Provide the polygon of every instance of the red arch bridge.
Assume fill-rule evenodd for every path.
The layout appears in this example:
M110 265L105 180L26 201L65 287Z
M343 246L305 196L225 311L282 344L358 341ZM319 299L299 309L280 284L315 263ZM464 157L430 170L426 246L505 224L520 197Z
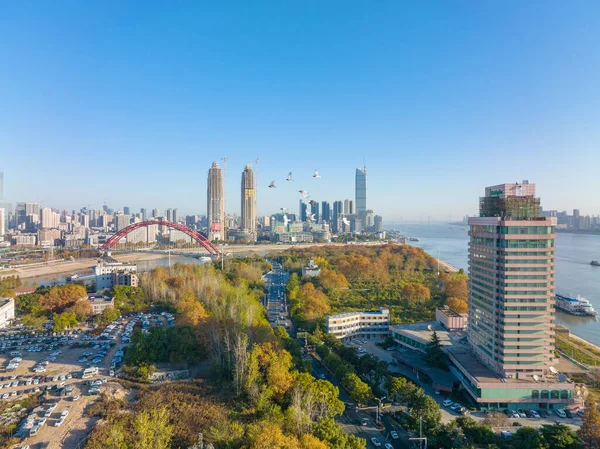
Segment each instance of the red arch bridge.
M163 229L167 228L171 230L177 230L190 237L191 241L195 241L197 243L207 251L214 257L219 257L222 255L221 251L202 234L202 233L195 231L184 225L177 223L165 221L146 221L132 224L120 230L110 237L99 249L102 250L107 251L111 249L119 249L122 244L118 243L129 234L139 229L146 228L150 226L157 226Z

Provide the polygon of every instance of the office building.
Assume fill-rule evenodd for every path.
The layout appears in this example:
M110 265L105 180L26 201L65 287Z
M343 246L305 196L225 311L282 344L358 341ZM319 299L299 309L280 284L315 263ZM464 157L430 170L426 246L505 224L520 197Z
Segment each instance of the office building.
M336 234L339 232L341 225L341 220L344 213L344 203L341 201L335 201L333 204L333 209L331 227L332 232Z
M116 231L119 231L130 225L131 221L131 215L119 214L115 216L116 222Z
M348 199L347 199L345 200L344 201L344 207L343 211L344 215L353 215L354 213L353 201Z
M2 172L0 172L0 201L3 201L4 199L4 173Z
M142 221L146 221L147 219L147 210L145 208L141 208L140 211Z
M99 291L106 288L111 288L114 286L113 281L113 274L118 272L123 273L128 272L133 273L137 273L137 267L135 264L131 264L116 262L102 262L94 267L94 271L96 283L96 290Z
M167 210L166 208L166 221L171 222L173 221L172 212L173 212L172 208L168 208Z
M329 203L330 202L324 201L321 204L321 218L322 222L330 223L331 221L331 207Z
M380 308L380 310L348 312L331 315L326 316L326 332L334 335L337 339L350 340L354 338L367 339L382 339L386 337L390 334L390 313L388 308Z
M540 199L535 197L535 184L503 184L486 188L485 195L480 201L480 216L469 218L470 231L469 256L470 278L469 311L469 340L477 357L500 378L531 379L533 375L546 376L554 360L554 309L555 259L554 246L556 218L540 216Z
M363 220L367 209L367 175L366 168L361 169L356 169L355 186L355 196L356 214Z
M0 329L10 327L11 323L15 318L15 302L13 298L7 297L0 297Z
M211 167L208 172L207 191L207 222L208 236L209 240L226 240L225 205L225 195L223 171L220 167L218 162L213 162Z
M173 222L177 223L179 219L178 210L176 207L173 211L172 216Z
M137 273L129 270L120 270L112 272L111 276L112 286L123 286L138 287L138 278Z
M4 208L0 208L0 237L2 237L5 235L6 225L6 215L5 210ZM4 240L2 239L0 239L0 240Z
M160 209L156 208L152 210L152 218L156 218L155 219L159 218L159 210Z
M123 211L124 214L127 215L131 215L131 211L130 207L126 206L124 206Z
M247 164L242 174L241 187L241 215L240 230L247 234L250 241L256 241L257 212L256 209L256 198L254 174L251 165Z
M311 222L312 220L315 223L319 223L320 221L319 203L316 201L311 201L310 204L311 207L310 212L312 218Z
M307 204L303 200L299 200L299 218L301 222L306 222L307 220L308 213Z

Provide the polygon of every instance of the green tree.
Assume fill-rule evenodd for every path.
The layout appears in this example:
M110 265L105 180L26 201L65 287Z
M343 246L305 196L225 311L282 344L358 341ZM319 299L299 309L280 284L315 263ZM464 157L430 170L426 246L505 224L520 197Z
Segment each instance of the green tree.
M33 293L31 294L26 294L20 295L15 298L15 312L17 316L21 316L29 314L36 316L39 316L45 312L45 309L40 303L41 294Z
M600 414L597 409L595 401L590 394L586 401L584 414L582 418L582 424L577 433L577 435L583 443L585 449L596 449L600 447Z
M362 405L366 404L369 400L373 398L373 393L370 386L364 382L354 373L348 373L341 381L342 386L348 391L348 393L353 400L359 404Z
M95 318L95 322L100 325L104 325L116 320L119 318L120 314L115 308L111 307L107 307Z
M318 422L315 426L312 434L321 440L327 441L332 449L366 449L366 441L353 435L349 435L331 418L325 418Z
M532 427L526 426L518 429L511 439L510 442L515 449L548 449L548 447L539 431Z
M553 425L543 425L540 431L545 441L547 442L549 449L583 449L584 445L573 430L566 425L557 423Z
M47 317L43 316L26 315L22 317L21 322L25 327L40 331L44 329L43 324L47 321Z
M143 411L135 416L133 425L135 436L135 449L169 449L171 439L173 435L173 428L169 422L169 416L166 408L162 407Z
M426 350L426 354L423 358L426 362L428 364L433 367L444 370L448 370L448 367L445 356L441 348L441 343L438 336L435 330L432 335L431 339L427 346Z
M401 377L389 376L387 379L386 385L388 392L388 397L394 399L395 399L397 394L401 392L405 388L407 384L407 380L405 378Z
M78 322L76 316L73 312L64 312L60 314L54 313L53 316L53 322L54 320L53 329L54 332L59 332L72 327L77 326Z

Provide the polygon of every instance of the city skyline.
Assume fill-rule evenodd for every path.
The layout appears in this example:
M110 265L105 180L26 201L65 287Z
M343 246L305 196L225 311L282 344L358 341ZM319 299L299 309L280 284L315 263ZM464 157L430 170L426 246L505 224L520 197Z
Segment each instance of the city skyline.
M256 172L259 216L298 205L284 179L289 171L294 172L294 190L306 189L319 201L350 197L353 187L352 171L366 164L369 174L370 206L391 221L415 221L429 216L436 222L477 212L468 199L477 195L479 186L504 180L535 179L549 209L580 209L583 215L597 213L595 198L587 193L600 190L597 117L600 89L595 78L600 61L596 46L600 28L586 25L600 15L600 4L587 2L580 8L534 1L506 8L491 4L379 4L375 7L337 2L316 6L286 4L231 7L200 6L165 11L155 5L145 5L143 16L136 14L137 6L108 4L6 5L3 36L13 44L0 49L0 57L10 69L0 74L0 95L3 99L0 140L6 179L5 197L11 201L36 201L66 209L124 203L134 209L177 206L183 214L205 211L205 186L195 184L214 160L229 157L228 171L238 173L248 161L260 159ZM226 189L230 212L239 212L238 188L230 175ZM115 23L127 23L133 14L139 16L135 29L119 25L108 37L104 31ZM499 159L516 162L502 165L502 173L495 172ZM448 201L448 180L452 180L452 201ZM310 178L316 168L323 178ZM120 182L106 184L107 175ZM272 179L278 188L266 189ZM20 181L26 166L27 182ZM22 33L33 26L37 33Z

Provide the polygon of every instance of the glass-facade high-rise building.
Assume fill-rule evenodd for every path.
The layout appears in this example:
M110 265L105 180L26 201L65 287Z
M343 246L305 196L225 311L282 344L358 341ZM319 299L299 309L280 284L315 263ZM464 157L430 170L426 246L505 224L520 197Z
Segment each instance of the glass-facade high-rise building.
M222 170L219 166L218 162L213 162L211 167L208 172L207 189L207 220L208 236L209 240L225 240L226 236L225 209L225 197L224 182Z
M241 220L240 229L249 234L250 240L256 240L257 215L254 173L250 164L247 164L242 174L241 189Z
M484 197L480 199L480 217L469 217L469 303L468 338L476 357L494 373L502 379L520 379L534 381L540 376L546 376L554 362L555 274L555 217L541 217L540 200L536 198L535 185L525 181L521 184L502 184L486 188Z
M355 201L356 213L360 218L364 218L367 208L366 202L367 200L367 175L366 168L361 169L356 169L355 186Z

